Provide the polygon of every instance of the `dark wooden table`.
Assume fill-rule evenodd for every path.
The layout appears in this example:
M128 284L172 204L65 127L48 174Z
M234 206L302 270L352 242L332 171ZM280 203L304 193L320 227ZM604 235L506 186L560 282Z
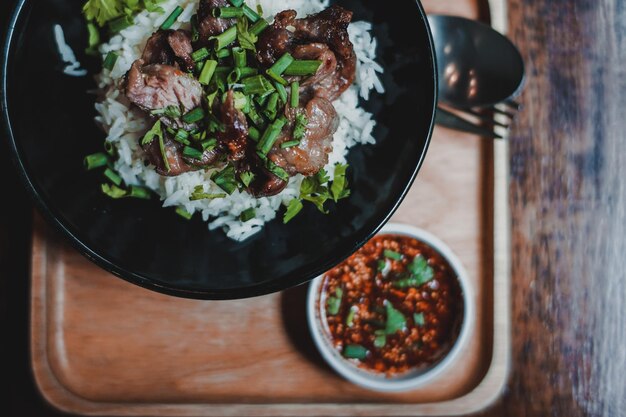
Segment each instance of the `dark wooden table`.
M510 0L511 36L521 49L527 64L528 83L522 101L525 107L516 123L511 140L511 178L510 197L513 225L513 372L504 397L483 416L624 416L626 411L626 144L626 6L622 0ZM48 407L38 394L29 368L28 327L29 250L32 207L9 160L4 142L0 141L0 176L4 181L3 207L0 217L0 320L2 332L0 345L0 416L51 416L62 415ZM5 22L6 10L1 10L0 21ZM2 9L16 0L4 0Z

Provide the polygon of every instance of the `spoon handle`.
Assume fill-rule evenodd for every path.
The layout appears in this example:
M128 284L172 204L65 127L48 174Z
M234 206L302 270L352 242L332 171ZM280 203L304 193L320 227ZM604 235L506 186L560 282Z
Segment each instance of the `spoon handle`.
M435 122L440 125L449 128L468 133L470 133L485 137L497 139L502 139L502 136L491 130L478 126L467 120L453 113L438 107L436 113Z

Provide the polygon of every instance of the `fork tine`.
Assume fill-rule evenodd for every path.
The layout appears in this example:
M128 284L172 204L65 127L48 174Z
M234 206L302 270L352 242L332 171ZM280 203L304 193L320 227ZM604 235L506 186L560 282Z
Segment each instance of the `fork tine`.
M492 126L499 126L507 129L510 125L503 123L499 121L494 120L493 116L484 114L482 111L477 111L473 109L459 109L459 111L467 113L477 118L482 122L488 124ZM494 109L488 109L491 110L496 110Z
M438 106L436 114L436 123L442 126L465 132L479 135L484 137L488 137L496 139L502 139L502 135L494 131L494 129L489 129L485 127L479 126L472 122L456 114L442 108Z

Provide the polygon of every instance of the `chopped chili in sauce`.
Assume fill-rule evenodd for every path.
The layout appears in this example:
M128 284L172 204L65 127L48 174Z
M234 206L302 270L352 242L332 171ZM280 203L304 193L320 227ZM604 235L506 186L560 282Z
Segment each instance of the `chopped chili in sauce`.
M355 362L362 367L392 376L436 363L448 353L458 336L463 318L463 294L455 272L444 257L428 245L413 238L397 235L379 235L371 240L348 259L325 274L322 286L322 309L334 345L344 357Z

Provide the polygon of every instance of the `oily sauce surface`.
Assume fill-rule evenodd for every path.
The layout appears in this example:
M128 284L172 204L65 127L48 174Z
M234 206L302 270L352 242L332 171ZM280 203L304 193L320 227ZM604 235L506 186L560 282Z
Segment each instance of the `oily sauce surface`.
M326 320L334 346L346 359L356 362L359 366L391 376L436 363L447 354L458 337L463 317L463 294L455 272L443 256L426 244L410 237L395 235L378 235L344 262L326 273L322 286L322 319Z

